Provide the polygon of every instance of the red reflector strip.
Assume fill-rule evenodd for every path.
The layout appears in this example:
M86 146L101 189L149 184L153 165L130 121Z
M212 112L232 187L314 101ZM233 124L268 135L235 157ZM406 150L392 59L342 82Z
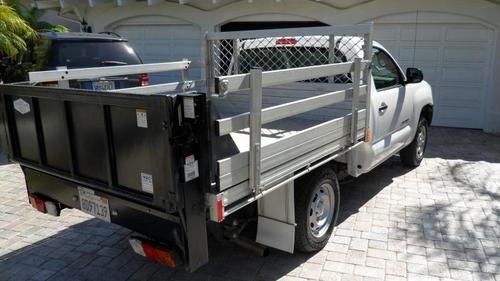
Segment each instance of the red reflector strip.
M217 220L218 222L222 222L224 219L224 211L223 200L221 199L217 199L216 208L217 206Z

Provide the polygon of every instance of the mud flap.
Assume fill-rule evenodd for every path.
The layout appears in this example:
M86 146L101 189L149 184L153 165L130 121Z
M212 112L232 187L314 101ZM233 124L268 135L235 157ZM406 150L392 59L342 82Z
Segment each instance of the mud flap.
M261 244L287 252L292 253L294 252L295 235L295 218L294 195L294 184L293 181L258 200L258 217L257 242Z

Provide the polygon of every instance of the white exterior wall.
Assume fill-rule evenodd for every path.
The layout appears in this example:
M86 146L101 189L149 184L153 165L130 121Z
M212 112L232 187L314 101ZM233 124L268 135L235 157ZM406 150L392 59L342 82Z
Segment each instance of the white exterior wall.
M419 11L425 16L419 18L419 23L452 23L458 19L460 24L464 21L472 23L478 23L492 30L494 35L490 78L489 89L483 102L483 111L476 114L482 114L482 126L485 131L492 132L500 132L500 79L495 78L500 76L500 45L498 41L500 29L500 5L484 0L418 0L384 0L350 1L352 7L346 7L346 1L336 0L328 3L337 3L345 8L337 8L324 2L299 0L265 1L254 0L251 4L247 1L238 1L211 11L206 11L172 2L162 2L154 5L148 6L146 2L134 2L117 8L114 3L100 5L92 8L88 7L83 13L85 18L92 26L95 32L111 30L122 22L135 17L152 16L162 16L174 19L193 24L201 29L200 40L203 40L203 34L208 31L214 31L222 24L232 21L257 20L263 21L284 20L295 20L320 21L330 25L341 24L353 24L370 21L382 18L386 21L392 16L396 17L401 14ZM201 56L205 54L204 46L202 42Z

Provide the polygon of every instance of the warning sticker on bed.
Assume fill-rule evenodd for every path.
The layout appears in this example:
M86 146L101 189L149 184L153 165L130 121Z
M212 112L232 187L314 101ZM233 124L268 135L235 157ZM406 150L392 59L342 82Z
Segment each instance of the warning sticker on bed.
M141 180L142 190L145 192L152 193L150 194L154 193L153 184L153 178L151 174L143 173L141 171Z
M142 109L136 109L137 126L143 128L148 128L147 119L147 115L146 110Z
M198 161L196 159L195 161L194 155L191 155L185 158L184 172L185 176L185 181L187 182L199 177Z
M194 119L195 117L195 112L194 99L191 97L184 97L183 100L183 105L184 117L187 118Z

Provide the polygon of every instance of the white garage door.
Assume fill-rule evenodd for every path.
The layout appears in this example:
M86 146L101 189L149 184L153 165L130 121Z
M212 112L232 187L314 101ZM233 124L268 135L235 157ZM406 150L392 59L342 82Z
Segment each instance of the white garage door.
M482 112L483 104L488 93L491 77L491 61L493 46L493 31L479 24L430 24L386 23L376 23L375 28L375 39L384 45L405 68L414 66L423 70L425 78L433 87L435 106L433 125L468 128L482 128Z
M178 61L187 58L193 62L190 68L188 75L188 79L199 80L201 77L200 65L201 59L201 39L200 30L192 25L186 24L136 24L132 25L121 25L115 28L115 32L128 39L131 44L141 57L144 63L153 63L174 61ZM179 81L181 77L179 71L171 72L150 74L151 84L174 82Z

